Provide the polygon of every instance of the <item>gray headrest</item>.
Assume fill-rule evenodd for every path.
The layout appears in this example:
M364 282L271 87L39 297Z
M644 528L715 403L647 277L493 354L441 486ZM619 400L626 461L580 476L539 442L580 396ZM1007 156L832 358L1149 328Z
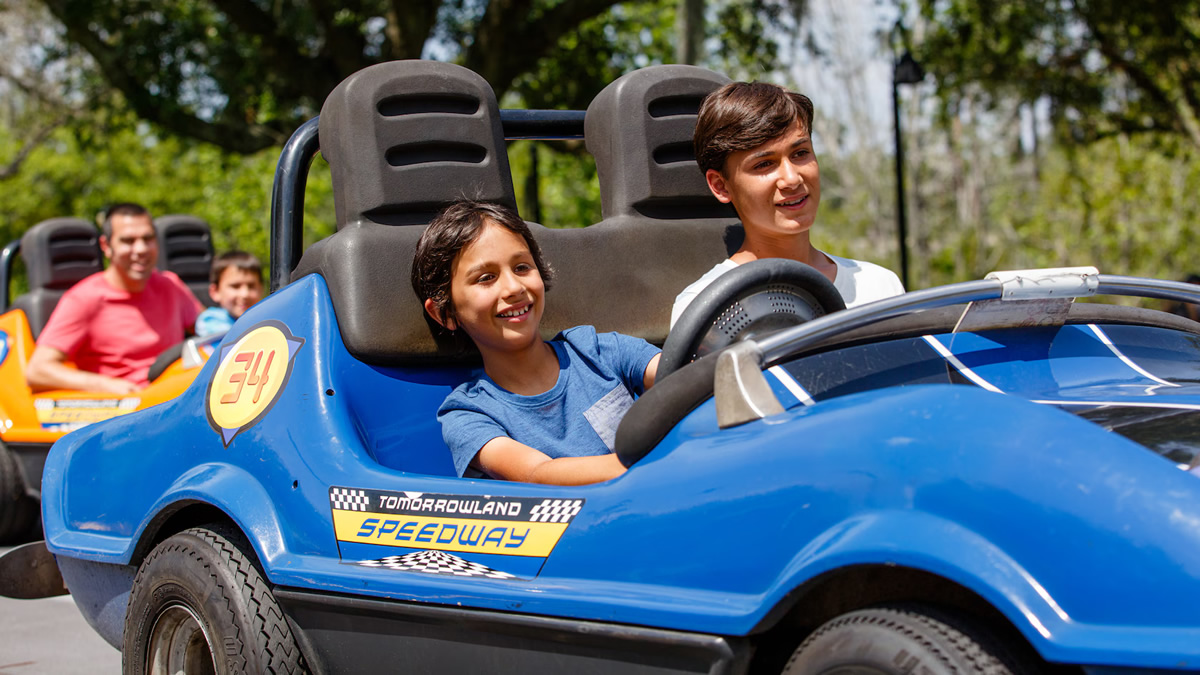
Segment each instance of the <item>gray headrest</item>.
M36 224L22 236L21 254L26 266L30 291L38 289L64 290L89 275L103 270L103 258L98 242L100 232L94 224L80 218L52 218Z
M214 253L210 225L201 218L188 215L167 215L155 218L154 223L160 242L159 269L172 271L188 284L198 283L207 288Z
M710 218L734 218L733 208L717 201L711 194L695 161L692 142L698 108L704 96L731 80L723 75L695 66L663 65L640 69L620 77L599 93L588 108L585 120L585 137L587 148L595 158L601 187L602 215L605 220L626 215L668 220Z
M426 224L444 205L464 197L496 202L517 208L495 93L480 75L459 66L438 61L392 61L368 67L348 77L330 93L321 111L320 148L331 169L338 228L365 221L389 225Z

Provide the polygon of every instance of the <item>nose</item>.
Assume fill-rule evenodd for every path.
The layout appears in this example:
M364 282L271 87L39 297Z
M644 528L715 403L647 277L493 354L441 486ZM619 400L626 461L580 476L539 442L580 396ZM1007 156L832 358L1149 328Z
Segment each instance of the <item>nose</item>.
M780 189L791 189L797 187L803 180L798 169L791 160L781 162L778 175L777 184Z
M501 290L506 298L524 294L525 286L523 280L511 270L507 270L501 274Z

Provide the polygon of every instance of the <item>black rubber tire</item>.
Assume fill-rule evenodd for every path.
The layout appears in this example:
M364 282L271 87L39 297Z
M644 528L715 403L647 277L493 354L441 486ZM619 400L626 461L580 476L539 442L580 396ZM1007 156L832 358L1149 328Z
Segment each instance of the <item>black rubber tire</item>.
M183 637L173 639L175 644L186 644L192 657L186 666L175 665L188 672L213 672L221 675L269 673L308 673L308 668L291 628L253 557L252 551L239 532L223 526L211 525L182 531L159 544L142 563L135 578L126 613L123 652L123 673L143 675L169 672L156 664L149 651L163 642L162 632L180 617L193 621L175 632ZM181 639L190 635L191 641Z
M28 496L17 459L7 447L0 443L0 546L21 543L33 540L38 530L38 520L40 515L38 502Z
M872 608L847 613L830 620L815 631L798 647L783 670L784 675L946 675L954 673L968 675L1014 675L1025 672L1024 668L1012 666L1000 657L1001 650L994 646L984 647L989 641L978 630L948 615L931 616L923 611L897 608Z

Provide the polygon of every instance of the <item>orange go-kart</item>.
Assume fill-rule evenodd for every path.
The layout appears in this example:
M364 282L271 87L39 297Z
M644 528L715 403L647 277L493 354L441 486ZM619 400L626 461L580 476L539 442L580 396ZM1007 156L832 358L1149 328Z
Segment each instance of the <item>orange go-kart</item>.
M149 387L124 397L107 393L64 390L33 392L26 382L25 369L37 338L62 294L77 281L104 268L96 227L84 219L56 218L40 222L0 252L0 288L3 292L0 319L0 545L38 537L42 470L48 449L57 440L74 429L160 403L178 395L190 384L211 352L213 340L190 339L163 353L151 369ZM175 215L156 218L160 249L159 266L179 275L203 304L212 304L207 295L208 273L213 251L208 224L193 216ZM29 281L29 291L9 303L13 267L19 252Z

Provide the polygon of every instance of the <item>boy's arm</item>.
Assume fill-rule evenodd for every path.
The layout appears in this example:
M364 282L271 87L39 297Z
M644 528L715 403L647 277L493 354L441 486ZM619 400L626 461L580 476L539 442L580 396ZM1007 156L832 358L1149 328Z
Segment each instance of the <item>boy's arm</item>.
M497 437L485 443L473 461L477 467L492 477L511 481L565 485L581 485L605 481L620 475L626 470L614 453L596 456L551 458L538 450L507 437Z
M644 390L648 390L654 385L656 376L657 369L661 356L661 352L653 357L647 365L643 377Z

